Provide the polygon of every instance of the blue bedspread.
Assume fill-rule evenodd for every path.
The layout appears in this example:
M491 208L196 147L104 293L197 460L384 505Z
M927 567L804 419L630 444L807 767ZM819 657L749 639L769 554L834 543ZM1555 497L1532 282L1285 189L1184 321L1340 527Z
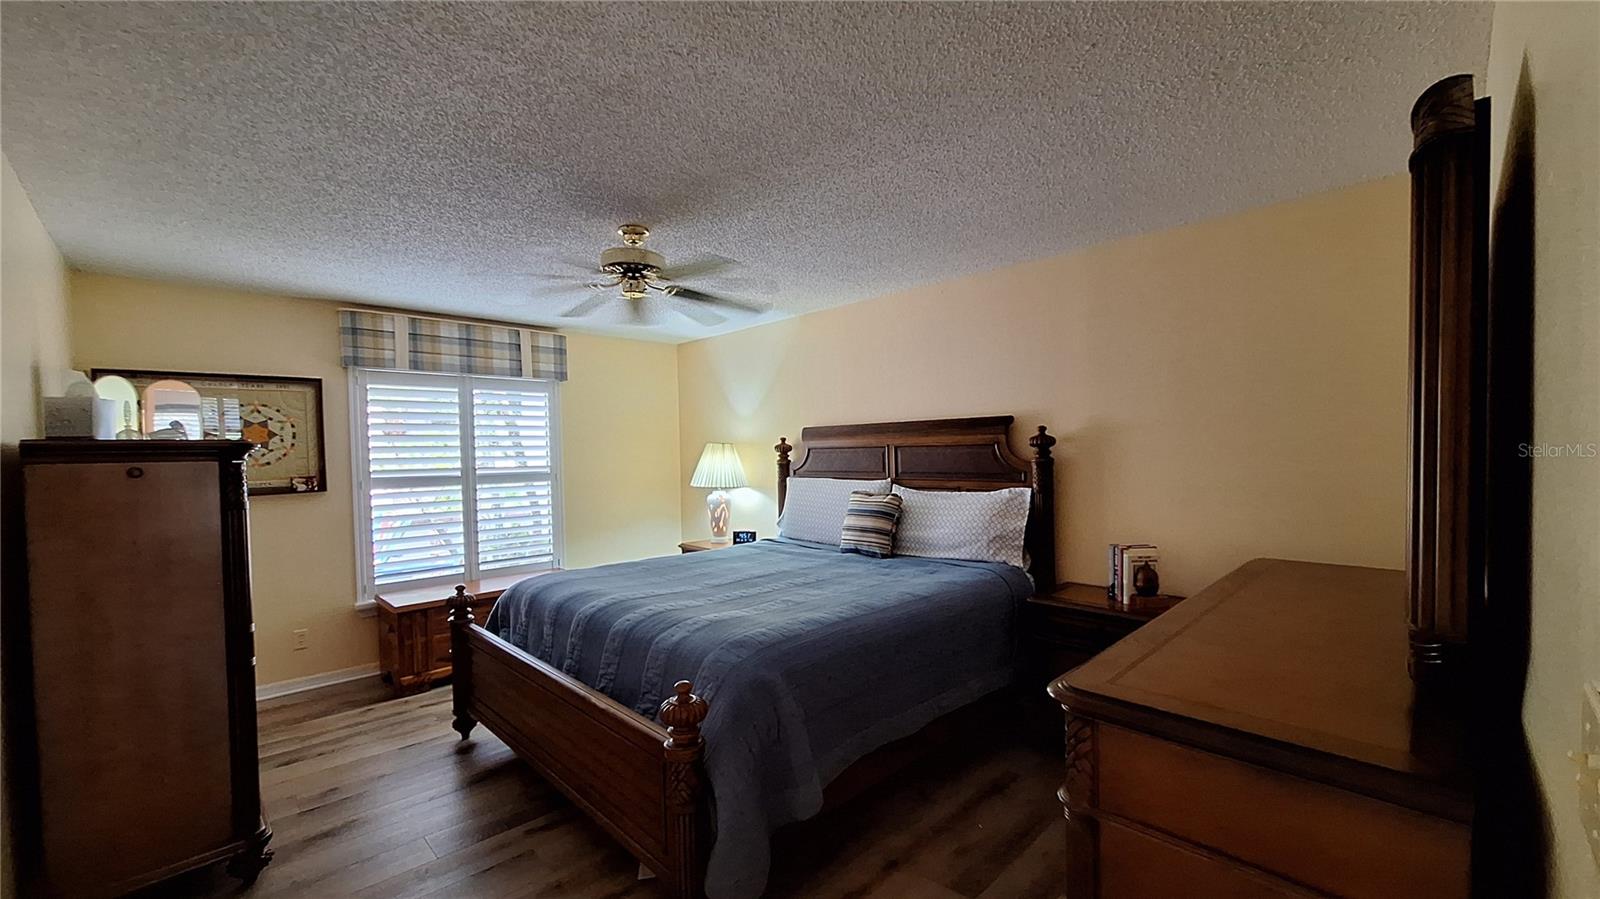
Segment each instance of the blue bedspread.
M772 830L820 811L823 786L858 758L1009 682L1014 662L1013 622L1018 602L1032 591L1026 573L1008 565L906 558L876 560L813 544L771 539L746 546L562 572L522 581L503 593L485 625L502 638L650 718L677 680L689 679L711 706L703 729L716 832L706 878L710 899L758 897L766 884Z

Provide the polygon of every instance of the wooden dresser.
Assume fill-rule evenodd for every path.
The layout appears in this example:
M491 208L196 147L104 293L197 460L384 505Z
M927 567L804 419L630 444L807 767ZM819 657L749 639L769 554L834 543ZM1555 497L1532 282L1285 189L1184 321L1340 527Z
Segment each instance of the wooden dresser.
M1061 796L1068 821L1067 899L1141 899L1160 896L1209 897L1345 896L1369 898L1469 896L1471 802L1464 729L1450 714L1425 714L1413 707L1413 684L1407 673L1406 578L1398 571L1263 559L1250 562L1056 682L1050 691L1066 710L1067 766Z
M234 873L251 880L270 856L259 790L250 573L244 458L253 446L243 441L127 441L47 440L21 442L28 585L25 632L6 631L6 653L27 653L26 684L10 695L28 707L17 715L32 726L7 738L17 759L15 826L22 896L113 897L204 864L231 858Z

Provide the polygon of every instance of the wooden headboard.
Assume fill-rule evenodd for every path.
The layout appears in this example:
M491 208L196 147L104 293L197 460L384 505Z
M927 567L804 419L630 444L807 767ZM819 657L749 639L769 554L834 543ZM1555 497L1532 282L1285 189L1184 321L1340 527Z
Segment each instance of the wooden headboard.
M1053 503L1053 461L1050 448L1057 442L1042 425L1029 439L1031 460L1012 452L1008 437L1013 416L988 417L807 427L801 433L802 460L791 468L790 454L794 448L782 437L775 448L778 455L778 509L783 510L789 477L820 477L850 479L890 479L908 487L920 489L987 490L1018 486L1031 487L1033 491L1025 544L1036 589L1044 593L1055 587L1055 529Z

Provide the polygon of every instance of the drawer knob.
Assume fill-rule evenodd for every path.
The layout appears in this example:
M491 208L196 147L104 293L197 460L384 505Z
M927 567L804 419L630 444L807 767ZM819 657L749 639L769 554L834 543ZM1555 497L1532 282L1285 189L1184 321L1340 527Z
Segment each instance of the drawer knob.
M132 466L128 468L126 473L129 478L134 479L138 479L143 477L145 473L143 468L139 466Z

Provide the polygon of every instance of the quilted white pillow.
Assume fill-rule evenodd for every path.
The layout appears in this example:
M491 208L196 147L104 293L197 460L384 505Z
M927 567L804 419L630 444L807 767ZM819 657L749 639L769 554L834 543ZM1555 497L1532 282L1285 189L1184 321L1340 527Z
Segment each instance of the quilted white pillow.
M1006 488L989 491L960 491L920 490L894 485L893 492L903 497L902 514L896 533L894 551L896 555L1005 563L1020 568L1025 568L1024 538L1031 497L1030 488Z
M842 524L853 490L881 494L889 492L890 480L861 480L793 477L788 480L784 508L778 522L780 536L839 546Z

